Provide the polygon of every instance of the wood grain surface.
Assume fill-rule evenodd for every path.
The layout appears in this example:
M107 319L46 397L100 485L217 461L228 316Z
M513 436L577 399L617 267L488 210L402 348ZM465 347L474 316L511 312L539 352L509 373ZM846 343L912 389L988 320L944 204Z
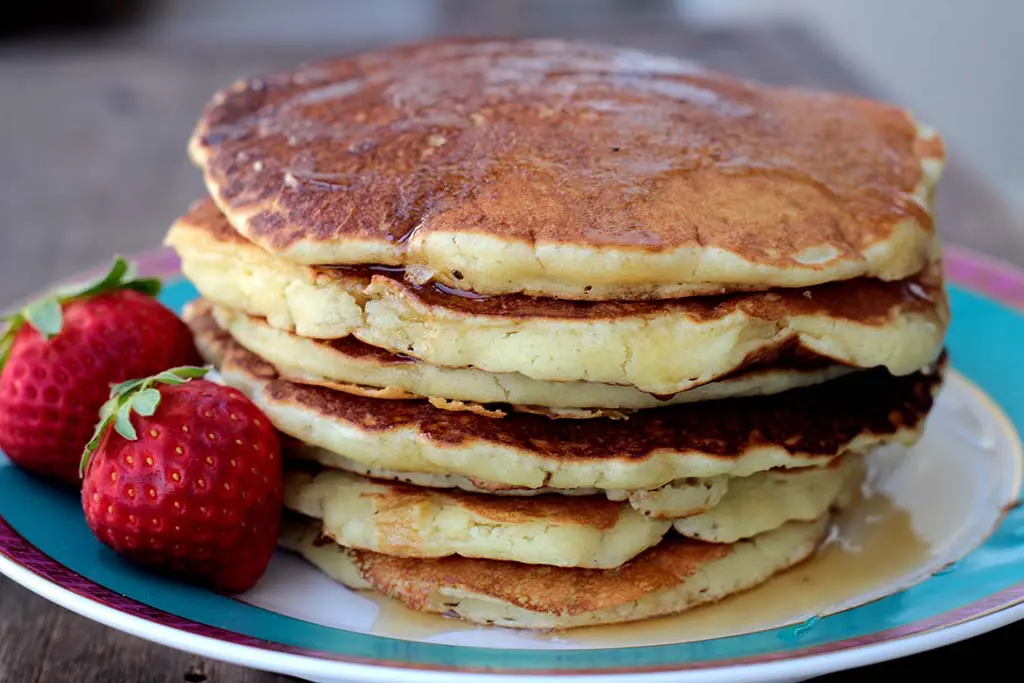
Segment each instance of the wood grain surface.
M274 45L197 43L155 44L115 35L101 39L10 43L0 47L0 137L5 164L0 192L0 305L17 300L59 278L107 261L113 253L133 253L158 246L169 222L203 191L199 173L187 162L184 145L202 105L215 89L239 77L317 57L372 47L357 36L332 44ZM451 2L445 34L496 33L583 37L663 51L698 59L718 68L769 82L822 87L878 95L805 33L786 27L704 32L691 29L663 11L595 12L581 18L578 14L524 11L520 2L477 4L472 12L461 2ZM89 683L93 681L263 683L288 679L198 658L112 631L50 604L6 580L0 578L0 683ZM1024 265L1024 234L1017 219L984 181L962 163L954 150L949 170L940 188L939 226L946 240ZM992 663L1005 658L1010 640L1024 635L1024 630L1012 627L959 645L870 669L824 677L822 681L854 681L875 673L909 676L964 660Z

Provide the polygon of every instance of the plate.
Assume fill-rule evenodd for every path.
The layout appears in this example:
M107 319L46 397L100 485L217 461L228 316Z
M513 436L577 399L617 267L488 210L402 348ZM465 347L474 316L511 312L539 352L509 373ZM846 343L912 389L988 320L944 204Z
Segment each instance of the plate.
M522 680L529 677L690 682L794 681L915 653L972 637L1024 617L1024 511L1017 506L1023 463L1018 430L1024 423L1024 368L1016 362L1024 332L1024 273L999 262L950 248L946 263L954 318L947 338L953 367L921 441L911 449L889 448L874 455L864 500L842 516L825 549L812 560L747 593L683 615L626 626L589 628L552 634L474 627L450 620L411 613L390 600L354 593L332 582L294 556L279 552L261 582L246 595L227 597L150 574L127 563L96 541L85 526L76 496L57 490L17 469L0 454L0 572L51 601L108 626L197 655L322 682L382 681ZM164 303L177 311L197 293L180 275L174 254L163 249L137 257L142 272L165 277Z

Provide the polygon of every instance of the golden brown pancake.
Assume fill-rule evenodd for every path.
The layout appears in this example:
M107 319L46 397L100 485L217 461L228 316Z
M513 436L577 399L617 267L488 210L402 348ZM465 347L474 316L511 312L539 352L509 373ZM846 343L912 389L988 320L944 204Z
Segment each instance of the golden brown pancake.
M942 366L899 378L879 369L857 372L829 382L768 397L728 399L639 411L625 420L553 420L539 415L511 412L500 420L466 412L444 411L418 400L397 401L369 398L280 379L273 367L242 347L208 318L189 318L198 346L206 359L218 366L226 381L247 393L281 431L299 440L353 460L388 469L469 476L484 481L535 488L654 489L681 477L741 476L773 467L823 464L843 452L863 452L888 441L915 442L942 382Z
M282 525L281 546L299 553L331 577L356 590L372 589L397 599L413 610L440 613L477 623L515 628L554 629L632 621L679 612L749 589L812 555L828 531L829 515L810 522L792 522L748 540L729 545L704 543L669 535L661 543L613 570L549 567L456 556L434 559L400 558L342 547L320 534L318 523L289 516Z
M390 556L428 558L455 555L565 567L616 568L658 542L673 528L683 536L714 543L731 543L770 531L792 521L811 521L834 509L842 509L855 499L865 475L865 457L852 456L837 459L835 466L799 468L765 472L731 480L729 492L709 509L678 517L645 515L628 504L613 502L601 495L562 495L551 493L528 497L492 495L387 482L332 469L322 470L291 462L285 474L284 507L322 522L322 533L345 547L382 553Z
M428 398L436 407L453 410L469 410L500 417L505 411L491 409L487 404L506 403L513 409L566 418L614 417L640 409L740 396L767 395L827 381L856 370L852 367L839 365L799 347L761 358L750 358L750 364L718 380L671 396L650 394L631 387L590 382L544 382L516 373L495 374L469 368L445 368L431 365L409 356L391 353L350 336L334 340L308 339L272 326L267 320L198 300L189 311L192 316L211 315L240 344L272 364L283 378L306 384L314 384L366 396L395 399Z
M242 80L220 91L206 107L190 142L191 157L203 170L208 190L239 231L279 257L306 264L370 264L410 266L412 278L485 294L523 293L579 299L661 298L777 286L803 287L862 275L901 280L923 268L932 245L931 194L945 161L942 141L899 108L851 96L748 83L671 58L621 48L552 40L454 39L398 47L299 66L293 70Z
M861 278L804 289L642 302L580 302L522 296L466 297L431 286L419 286L373 270L308 268L274 258L236 234L209 201L198 203L170 229L167 240L181 256L183 271L205 298L221 306L265 318L271 325L311 338L340 338L351 335L366 343L441 367L472 368L491 373L517 373L539 381L582 381L634 387L647 393L670 395L711 382L764 355L770 355L795 344L838 363L860 367L883 365L895 374L909 374L933 362L941 349L950 312L938 262L909 280L893 282Z
M314 266L307 271L312 282L322 287L336 285L338 290L356 292L372 287L393 291L418 299L422 306L475 316L552 319L570 321L658 315L667 311L678 312L695 321L718 320L736 309L765 320L793 314L825 313L840 319L868 323L884 321L895 307L909 312L935 310L936 301L945 298L941 271L934 269L914 273L904 282L887 282L872 278L862 278L847 282L837 282L798 291L783 290L655 301L578 301L521 295L476 295L451 287L418 285L404 280L399 269L382 267ZM202 233L212 243L223 243L235 251L251 248L251 242L235 230L211 198L205 197L192 203L173 227L186 231Z
M308 471L292 467L285 475L285 507L323 522L323 533L343 546L383 553L392 556L426 558L458 555L553 566L615 568L660 541L671 528L671 521L648 518L626 504L613 502L601 495L581 496L546 495L524 498L441 490L380 481L336 470Z
M829 480L853 481L858 478L866 455L853 454L837 456L822 466L775 468L740 477L720 475L709 478L685 478L675 480L657 489L636 491L589 488L560 489L551 487L533 488L519 487L471 478L460 475L392 470L358 462L318 448L303 445L293 438L287 438L286 456L291 466L302 469L323 467L366 477L383 482L397 482L414 487L485 494L491 499L501 497L530 497L554 495L581 497L602 494L612 501L627 502L634 509L647 517L674 520L703 516L724 501L765 488L774 490L787 500L768 502L788 516L787 510L795 510L797 518L806 519L805 510L832 495L823 489L830 486ZM704 517L701 526L711 524L724 533L730 531L717 524L718 513ZM740 482L737 495L731 486L734 482ZM718 541L706 535L701 540ZM765 508L760 506L760 516L764 517ZM731 518L739 516L727 511ZM758 493L763 503L766 498Z

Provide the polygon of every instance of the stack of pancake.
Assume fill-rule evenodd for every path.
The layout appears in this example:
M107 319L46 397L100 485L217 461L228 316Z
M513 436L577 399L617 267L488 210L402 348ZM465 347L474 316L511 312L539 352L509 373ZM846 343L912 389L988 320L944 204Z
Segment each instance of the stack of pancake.
M283 544L351 588L376 590L418 609L511 628L555 628L628 621L677 612L754 586L813 554L828 534L832 513L858 498L870 452L881 444L915 442L942 382L948 309L931 209L944 155L941 139L897 108L853 97L756 86L673 59L625 49L551 40L449 40L392 48L239 82L217 94L204 111L189 147L210 192L173 225L167 237L201 296L186 316L207 359L260 406L289 441Z

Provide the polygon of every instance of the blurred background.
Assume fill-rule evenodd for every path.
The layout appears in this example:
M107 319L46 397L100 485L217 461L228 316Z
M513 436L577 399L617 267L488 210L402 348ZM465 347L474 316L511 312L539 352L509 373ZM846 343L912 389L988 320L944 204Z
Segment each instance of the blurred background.
M741 75L772 82L823 87L874 95L906 106L944 133L955 156L942 195L941 226L951 239L998 255L1024 254L1020 216L1024 211L1024 139L1017 121L1024 104L1024 45L1018 30L1024 23L1024 2L1013 0L274 0L35 0L5 13L0 23L0 138L4 163L0 194L0 300L8 302L78 269L106 261L112 252L135 252L157 246L169 222L203 191L199 174L187 161L184 145L201 108L213 91L239 77L318 57L440 34L552 35L610 41L692 57Z

